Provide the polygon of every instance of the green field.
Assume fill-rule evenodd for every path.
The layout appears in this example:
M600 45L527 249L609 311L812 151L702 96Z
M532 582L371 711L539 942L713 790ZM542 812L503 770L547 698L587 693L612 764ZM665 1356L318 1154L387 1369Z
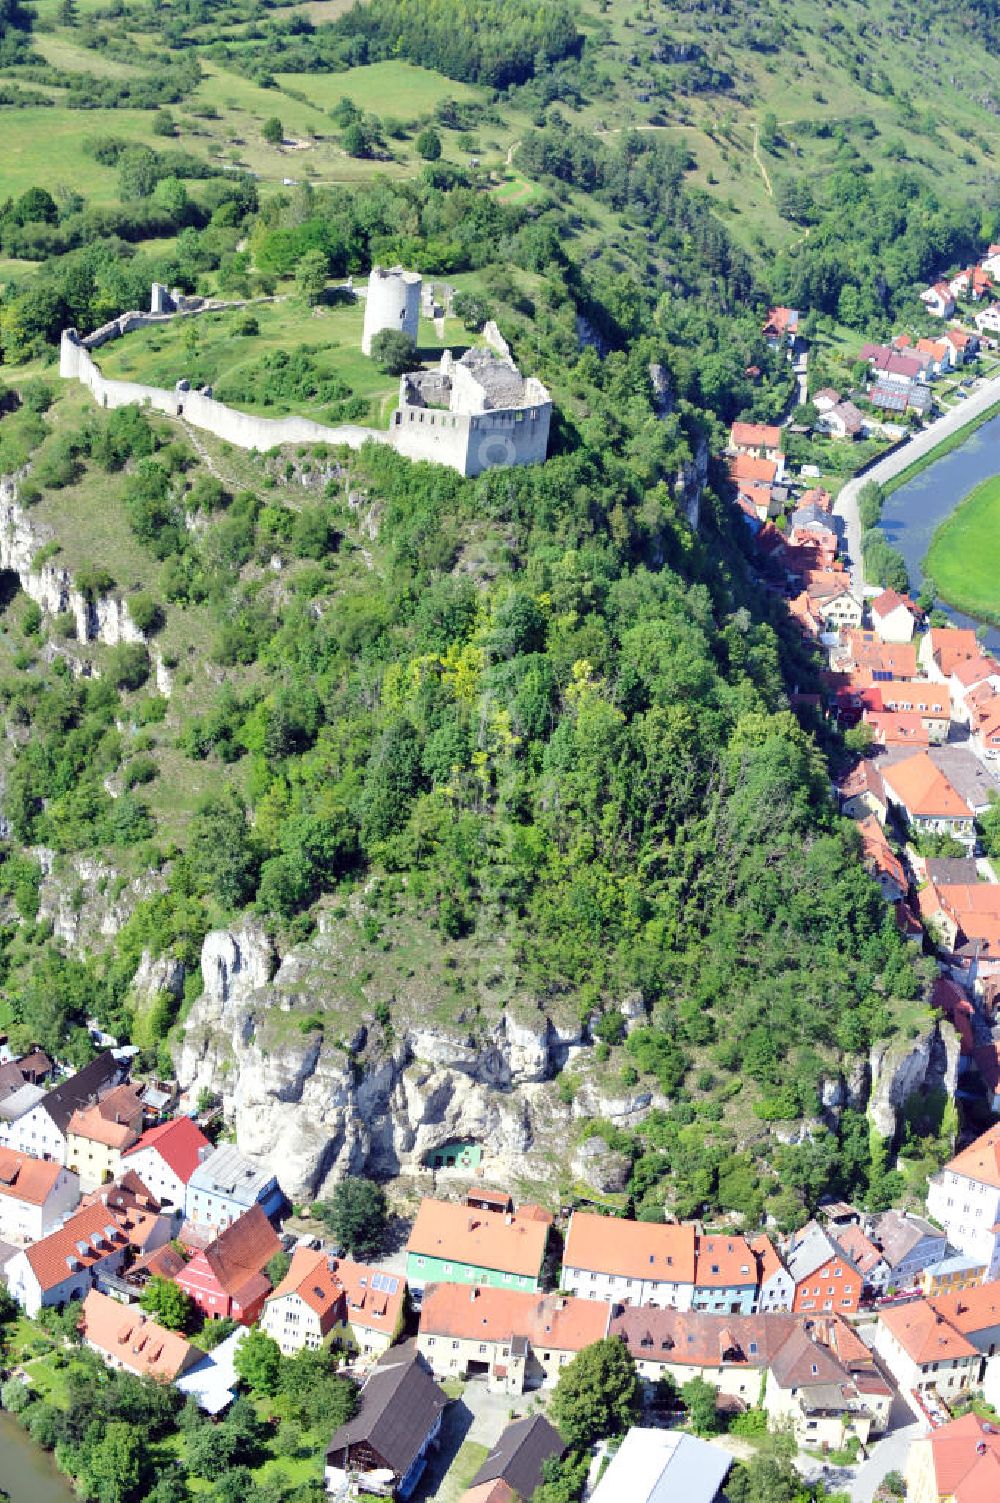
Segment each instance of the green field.
M276 74L276 80L283 89L301 93L322 110L329 110L346 96L363 110L392 117L407 123L429 114L440 101L450 98L460 102L481 99L482 91L465 84L452 81L432 71L401 61L388 61L354 68L342 73L310 74Z
M1000 622L1000 478L1000 474L976 486L936 531L923 565L924 572L934 579L940 597L948 604L979 618Z
M55 106L2 110L2 148L0 152L0 199L20 195L32 186L45 184L53 194L63 187L74 189L96 203L117 202L117 170L98 164L84 149L88 138L117 136L139 144L154 145L151 113L127 109L82 111Z

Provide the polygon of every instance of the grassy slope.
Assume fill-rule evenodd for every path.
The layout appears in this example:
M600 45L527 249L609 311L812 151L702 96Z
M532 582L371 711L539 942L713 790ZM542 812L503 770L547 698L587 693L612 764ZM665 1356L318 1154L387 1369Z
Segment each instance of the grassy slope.
M940 598L957 608L984 619L1000 621L1000 476L996 476L975 487L954 512L936 531L923 566L924 572L934 578Z
M559 104L564 117L584 128L610 134L632 126L658 129L687 145L696 163L693 175L736 237L760 250L789 246L802 237L802 229L782 219L753 154L755 128L769 110L778 117L783 139L773 152L759 152L773 190L789 174L820 182L835 160L838 142L805 135L799 127L821 121L844 128L848 139L877 171L901 144L906 166L934 181L940 193L962 200L980 198L1000 150L997 121L979 102L995 85L989 56L943 22L934 24L931 41L885 0L798 1L787 7L759 7L753 15L777 19L782 51L751 51L737 30L745 13L721 18L630 0L613 0L603 15L598 0L582 0L582 18L603 83L578 105ZM488 93L395 61L335 74L278 74L276 89L264 89L200 53L205 78L194 98L171 109L180 129L176 145L218 162L245 165L264 181L357 182L385 171L408 176L420 170L413 130L443 96L487 101ZM156 145L148 112L67 110L58 103L54 108L0 109L5 149L0 155L0 198L39 182L72 184L97 203L115 200L116 174L87 158L82 143L89 134L110 133ZM500 103L503 121L477 130L474 151L506 197L529 203L537 190L517 171L516 143L530 126L533 108L517 101ZM344 95L384 117L404 122L409 136L390 140L392 162L358 161L343 155L329 110ZM112 75L123 65L83 46L83 32L61 26L54 0L42 0L38 50L62 65ZM721 94L683 94L676 86L683 65L656 62L651 53L661 42L697 44L714 68L730 74L734 87ZM894 93L874 93L848 69L875 64L885 72ZM276 113L296 146L271 147L262 140L261 126ZM316 25L342 12L345 0L309 0L303 7ZM155 67L154 42L129 24L139 66ZM443 133L445 159L464 164L471 153L453 131ZM199 47L213 39L211 25L193 29ZM191 113L207 104L220 111L216 121ZM899 99L905 93L914 101L916 122ZM595 223L589 234L602 237L605 227ZM226 29L237 42L244 27ZM928 133L923 117L940 122Z

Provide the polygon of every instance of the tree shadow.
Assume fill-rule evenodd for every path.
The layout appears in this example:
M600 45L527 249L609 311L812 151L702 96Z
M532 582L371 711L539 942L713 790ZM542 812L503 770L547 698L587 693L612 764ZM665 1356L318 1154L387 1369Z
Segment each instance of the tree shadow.
M412 1496L415 1503L422 1503L426 1500L435 1497L454 1461L471 1427L474 1416L463 1400L459 1399L450 1404L444 1415L438 1450L431 1453L419 1484Z

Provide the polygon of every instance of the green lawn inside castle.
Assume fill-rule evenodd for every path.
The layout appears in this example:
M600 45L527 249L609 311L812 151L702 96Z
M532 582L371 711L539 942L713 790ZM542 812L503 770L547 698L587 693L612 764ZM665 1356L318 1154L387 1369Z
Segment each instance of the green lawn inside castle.
M274 417L301 414L327 424L356 423L386 430L399 396L399 381L361 351L364 302L344 299L309 307L291 296L276 302L201 314L133 331L101 348L98 359L105 376L170 388L183 377L195 388L211 386L217 399L251 414ZM458 354L471 343L478 343L455 318L445 320L445 339L438 338L433 321L421 317L415 363L436 362L446 347Z

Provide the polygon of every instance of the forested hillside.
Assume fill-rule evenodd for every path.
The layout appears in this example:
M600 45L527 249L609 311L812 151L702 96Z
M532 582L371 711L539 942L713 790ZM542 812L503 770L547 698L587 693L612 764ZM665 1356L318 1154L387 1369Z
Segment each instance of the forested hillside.
M640 1211L771 1213L790 1226L823 1190L880 1193L886 1154L855 1109L811 1137L794 1125L821 1116L820 1089L880 1040L909 1037L926 1017L924 964L899 935L829 794L841 743L797 697L816 687L817 666L754 575L738 517L721 501L714 459L729 421L783 412L792 394L789 366L759 333L772 296L872 334L914 299L919 281L996 233L992 121L978 48L992 43L995 14L970 6L895 14L891 77L874 62L890 22L859 6L779 8L440 6L379 0L317 25L314 7L169 5L41 13L20 64L21 12L5 4L3 125L67 120L65 175L0 163L1 474L19 472L17 505L35 546L32 570L65 569L86 601L123 601L143 642L80 642L68 612L42 611L9 583L0 647L5 831L1 1027L77 1060L92 1048L83 1024L93 1014L166 1073L200 981L197 958L206 931L256 915L285 954L327 922L352 921L359 981L292 1023L344 1049L346 1019L368 1031L362 1070L377 1062L418 991L455 1037L485 1048L504 1009L531 1007L577 1020L590 1046L557 1083L567 1136L600 1135L629 1162L628 1189ZM551 387L556 413L548 463L467 480L379 449L242 454L136 408L106 414L54 371L57 336L146 304L152 279L193 292L283 299L225 323L230 400L355 415L378 400L348 363L326 369L339 307L314 288L398 260L459 290L445 339L461 348L493 316L525 369ZM191 320L175 343L132 334L106 354L122 376L177 358L176 379L219 381L211 324ZM436 73L437 102L392 123L389 100L351 103L352 79L401 57ZM605 1099L645 1087L658 1105L628 1128L570 1113L575 1093L595 1078ZM923 48L961 23L976 38L964 82L944 82ZM132 984L143 955L181 962L184 991L144 1006ZM937 118L899 82L904 60L957 108ZM751 153L751 121L775 181L768 193ZM121 11L136 34L135 68L122 60ZM793 123L767 106L789 77ZM100 109L83 111L87 64L99 80Z

